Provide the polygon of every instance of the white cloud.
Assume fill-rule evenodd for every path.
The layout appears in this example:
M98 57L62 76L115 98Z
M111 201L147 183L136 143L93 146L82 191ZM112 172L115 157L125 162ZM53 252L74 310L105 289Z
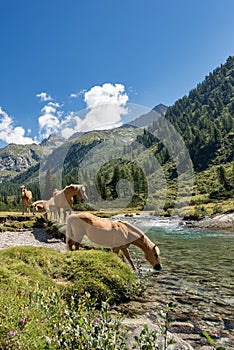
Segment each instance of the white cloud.
M75 99L73 98L78 98L79 96L84 95L84 93L88 90L83 89L81 90L77 93L71 93L69 97L70 98Z
M63 120L61 134L65 137L71 136L74 132L83 131L95 130L108 129L122 125L121 117L125 114L127 114L127 109L126 104L128 100L128 96L125 92L125 87L121 84L114 84L106 83L101 86L96 86L92 87L89 91L85 92L84 96L84 100L87 106L87 113L85 118L81 118L73 112Z
M53 100L51 96L44 92L41 93L36 95L36 96L40 98L42 102L47 102L47 104L41 109L41 113L43 113L38 117L39 131L39 138L42 139L49 137L51 134L55 134L60 132L60 123L61 125L60 119L63 113L56 110L62 106L57 102L51 101Z
M39 97L42 102L44 102L51 101L52 99L52 97L45 92L42 92L38 94L35 96Z
M127 105L128 97L123 84L116 84L106 83L100 86L94 86L89 91L83 90L77 93L72 93L69 98L76 98L82 95L87 106L87 110L82 110L79 114L73 111L65 115L65 111L61 111L61 104L53 100L51 96L44 92L37 94L41 101L45 103L38 118L39 131L38 136L33 138L26 136L26 130L21 126L13 127L13 118L0 108L0 139L7 143L29 144L48 137L52 134L59 134L68 139L73 134L80 131L85 132L85 131L107 129L120 126L122 123L122 116L128 113ZM32 133L31 129L27 129L27 135ZM35 129L33 133L35 136Z
M50 136L51 134L55 134L59 132L61 123L60 121L59 114L56 109L60 107L61 106L57 103L50 102L41 109L42 115L38 117L39 129L39 133L41 138L46 138Z
M70 98L74 98L78 97L78 93L71 93L70 96Z
M113 104L124 105L128 102L128 97L126 93L124 93L125 87L121 84L116 84L106 83L101 86L95 86L85 93L84 99L86 103L88 108L90 108L105 104Z
M25 129L21 126L14 127L13 124L13 120L0 106L0 140L6 142L6 143L25 144L30 144L36 142L36 140L29 137L25 136Z
M57 102L49 102L48 105L49 106L56 108L62 107L60 106L62 105Z

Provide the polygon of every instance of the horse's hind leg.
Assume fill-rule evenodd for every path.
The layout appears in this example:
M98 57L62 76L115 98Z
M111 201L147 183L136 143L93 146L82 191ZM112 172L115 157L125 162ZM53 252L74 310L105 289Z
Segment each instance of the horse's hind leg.
M72 250L72 248L75 242L70 238L67 237L66 240L67 249L70 250Z
M80 246L80 243L78 242L74 242L75 248L75 250L79 250Z
M67 237L66 241L67 249L69 250L73 250L73 245L75 248L75 250L79 250L80 247L80 243L73 240L72 239Z
M113 252L118 255L120 248L115 248L117 247L113 248Z

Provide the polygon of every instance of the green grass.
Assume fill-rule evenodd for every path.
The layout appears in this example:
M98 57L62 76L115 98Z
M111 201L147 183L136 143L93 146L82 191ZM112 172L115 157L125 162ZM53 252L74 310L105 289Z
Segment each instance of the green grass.
M14 247L0 251L1 264L0 269L0 349L18 349L20 344L25 349L46 349L46 338L53 339L54 335L58 336L57 326L63 328L61 324L63 319L69 327L69 315L71 302L78 307L81 300L89 294L89 299L96 300L99 307L105 299L110 303L124 301L133 293L135 294L136 283L134 274L128 266L124 263L112 252L93 250L63 253L45 248L27 247ZM71 316L77 318L75 308ZM61 347L47 347L51 349Z
M1 285L14 287L19 285L21 289L28 289L29 285L34 288L38 283L45 286L58 286L63 289L63 292L67 295L76 293L77 297L85 292L89 292L94 297L104 300L110 298L116 301L127 297L134 284L134 275L128 266L124 263L113 253L109 252L94 250L62 253L48 248L26 247L14 247L0 251L0 258L1 262L0 273Z

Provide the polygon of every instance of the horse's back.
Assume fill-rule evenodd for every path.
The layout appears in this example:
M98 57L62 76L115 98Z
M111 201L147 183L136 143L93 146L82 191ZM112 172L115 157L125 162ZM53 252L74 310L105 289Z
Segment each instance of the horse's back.
M91 226L101 228L105 230L109 230L113 228L113 222L102 218L100 218L90 213L86 212L82 213L77 214L77 217L80 219L85 223Z
M70 225L71 223L73 233L78 237L85 235L89 238L89 240L99 245L109 247L119 247L128 245L138 238L130 232L122 222L107 220L108 219L99 218L91 213L83 212L85 213L74 214L70 215L68 219L69 223L67 224Z

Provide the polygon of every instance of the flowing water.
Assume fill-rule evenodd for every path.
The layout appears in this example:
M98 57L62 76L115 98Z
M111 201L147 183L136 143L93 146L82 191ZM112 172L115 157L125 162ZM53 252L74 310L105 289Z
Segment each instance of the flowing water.
M149 292L153 299L162 304L173 302L177 305L174 309L172 316L175 320L190 322L194 326L191 338L193 344L197 345L198 350L202 344L206 344L207 340L201 338L202 331L207 331L210 336L220 345L224 346L228 349L234 349L234 232L224 231L215 231L189 228L182 224L177 220L160 219L152 217L146 218L135 218L129 219L132 223L143 230L152 241L157 242L161 252L163 266L163 270L149 280ZM145 269L149 266L142 257L142 262Z

